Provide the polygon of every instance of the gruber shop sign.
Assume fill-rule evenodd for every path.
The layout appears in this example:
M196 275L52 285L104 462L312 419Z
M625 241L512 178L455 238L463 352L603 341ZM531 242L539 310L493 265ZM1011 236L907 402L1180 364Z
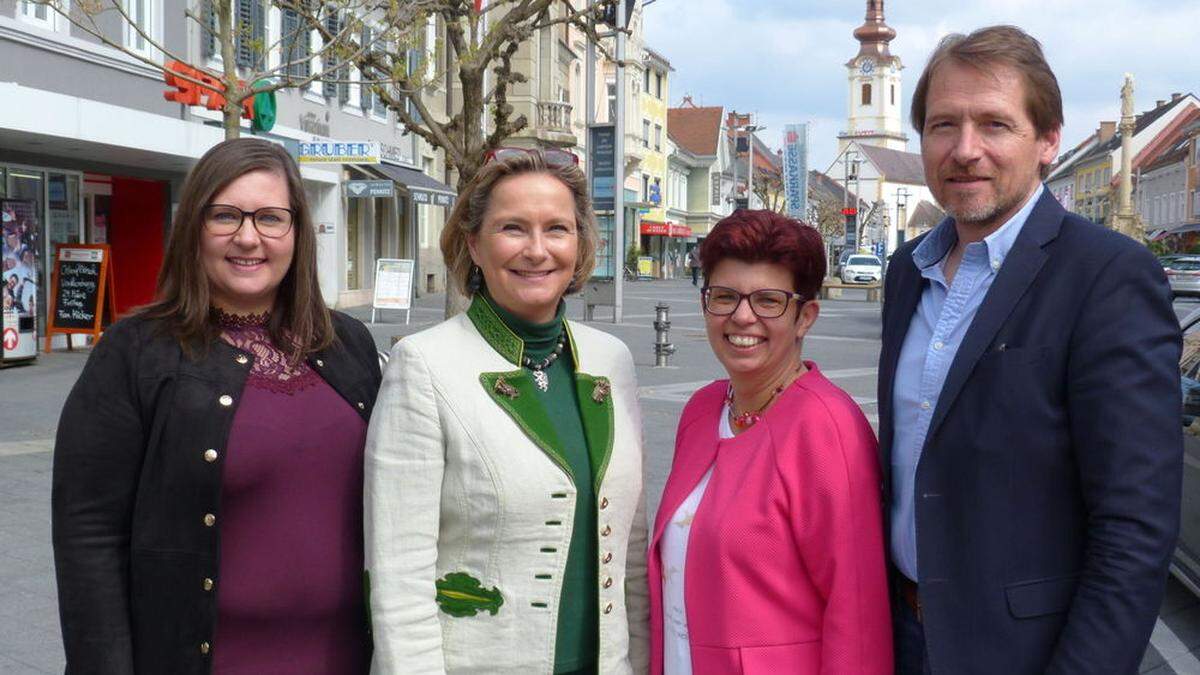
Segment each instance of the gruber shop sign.
M325 163L348 164L379 164L381 155L379 143L375 141L349 142L329 142L298 142L297 162L303 164L320 164Z
M166 100L180 103L190 106L203 106L209 110L222 111L226 103L224 84L209 73L177 61L169 61L165 64L164 75L165 84L172 88L163 93ZM276 99L274 91L256 93L242 102L242 117L251 121L252 130L269 132L274 126L276 114ZM254 85L266 84L266 80L259 80ZM245 84L239 81L239 85Z

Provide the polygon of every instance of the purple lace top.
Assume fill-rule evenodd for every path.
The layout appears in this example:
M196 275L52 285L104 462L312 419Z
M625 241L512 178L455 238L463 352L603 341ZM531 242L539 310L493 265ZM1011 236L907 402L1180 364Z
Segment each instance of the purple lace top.
M362 510L363 454L366 425L356 411L305 363L293 365L271 341L264 326L266 318L221 316L224 340L256 357L232 423L223 466L219 571L215 586L218 613L212 651L214 675L278 672L302 674L366 673L370 663L362 580L363 560Z

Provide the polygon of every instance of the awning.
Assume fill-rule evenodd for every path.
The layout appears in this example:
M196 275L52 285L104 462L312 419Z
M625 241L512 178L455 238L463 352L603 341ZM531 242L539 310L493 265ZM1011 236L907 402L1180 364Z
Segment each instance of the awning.
M388 163L373 164L370 169L377 171L401 185L408 190L414 203L441 206L452 206L457 195L453 188L428 176L417 169Z
M1200 221L1196 222L1188 223L1172 228L1168 229L1165 234L1170 235L1180 234L1190 232L1200 231Z
M643 220L640 224L640 234L651 236L661 236L687 238L693 235L692 230L686 225L675 224L677 223L647 221Z

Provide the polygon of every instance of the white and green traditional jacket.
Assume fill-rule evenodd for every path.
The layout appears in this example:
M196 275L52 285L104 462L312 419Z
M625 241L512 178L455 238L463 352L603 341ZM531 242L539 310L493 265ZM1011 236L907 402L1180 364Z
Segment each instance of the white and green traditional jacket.
M406 675L430 673L549 674L553 672L559 596L571 540L576 490L559 450L551 444L550 421L534 396L531 372L520 366L524 344L478 296L467 313L404 339L394 346L368 432L365 469L365 550L375 651L372 673ZM590 446L605 449L596 475L599 555L600 674L646 673L648 622L645 568L646 528L642 490L641 423L632 358L624 344L606 333L567 321L583 427Z

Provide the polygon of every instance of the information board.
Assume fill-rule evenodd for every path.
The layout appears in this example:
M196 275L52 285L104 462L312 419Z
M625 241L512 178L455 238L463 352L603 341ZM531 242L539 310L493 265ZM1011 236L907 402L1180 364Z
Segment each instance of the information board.
M409 324L413 291L413 275L415 264L414 260L381 258L376 260L375 278L373 294L372 315L371 322L376 323L376 311L380 309L404 310L406 314L405 324Z
M111 252L108 244L57 244L49 297L50 301L46 334L46 351L50 350L50 339L54 333L99 335L105 325L116 319L116 307Z

